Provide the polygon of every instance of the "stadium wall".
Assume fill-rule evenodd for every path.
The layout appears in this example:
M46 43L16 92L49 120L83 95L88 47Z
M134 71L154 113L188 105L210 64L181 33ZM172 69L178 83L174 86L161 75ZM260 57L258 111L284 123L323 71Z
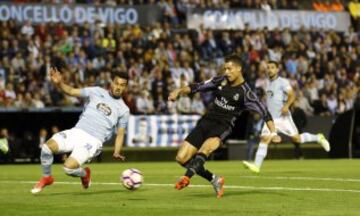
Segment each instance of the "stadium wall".
M10 144L13 149L13 153L12 157L19 158L28 158L25 160L17 160L20 162L37 162L38 158L38 138L39 130L43 128L50 130L51 127L56 126L61 130L73 127L77 121L82 109L50 108L39 110L24 110L8 109L0 111L0 128L7 128L10 135L15 141L10 140ZM247 113L237 121L233 133L229 138L235 140L244 140L234 149L235 145L225 145L216 152L212 158L217 160L236 159L245 159L247 148L245 140L246 135L245 132L248 126L247 117ZM153 160L158 161L173 160L176 152L177 146L173 145L165 146L148 146L138 147L134 146L125 148L128 161L146 161ZM324 117L316 116L308 118L308 124L304 131L315 132L321 132L328 135L334 120L332 117ZM269 158L293 158L293 147L290 143L269 147L273 149L269 155ZM329 156L321 151L321 147L317 145L303 145L303 151L306 158L322 158ZM102 157L102 161L111 161L112 141L105 144L104 153ZM344 137L342 133L337 134L334 129L336 136ZM165 118L164 116L154 116L151 118ZM340 125L349 125L349 122L344 122ZM348 157L341 153L340 157ZM128 142L124 146L131 146ZM347 146L347 141L342 144ZM174 118L169 115L167 118ZM196 124L192 122L192 127ZM0 162L2 157L0 154Z

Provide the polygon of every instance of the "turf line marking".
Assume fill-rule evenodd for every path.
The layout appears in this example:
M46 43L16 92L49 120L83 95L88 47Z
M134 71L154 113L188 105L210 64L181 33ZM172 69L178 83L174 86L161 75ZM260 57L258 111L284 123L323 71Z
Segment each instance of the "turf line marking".
M283 187L277 187L249 186L229 185L225 185L226 190L227 189L258 190L263 190L284 191L308 191L329 192L343 192L356 193L360 193L360 190L348 189L344 189L322 188L305 188ZM1 184L34 184L37 182L33 181L0 181ZM90 184L95 185L121 185L120 182L93 182ZM164 184L146 183L145 186L164 187L174 187L174 184ZM64 182L58 181L53 184L64 185L78 185L81 183L77 182ZM201 188L209 188L213 186L209 185L191 185L188 187Z
M311 181L315 180L320 181L326 181L345 182L360 182L360 179L344 178L330 178L312 177L296 177L276 176L238 176L239 178L243 178L260 179L264 179L283 180L304 180Z

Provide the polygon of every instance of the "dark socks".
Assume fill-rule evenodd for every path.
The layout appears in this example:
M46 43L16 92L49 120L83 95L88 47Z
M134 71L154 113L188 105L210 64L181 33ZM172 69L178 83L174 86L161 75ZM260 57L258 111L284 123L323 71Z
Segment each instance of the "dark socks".
M185 174L185 176L189 177L190 178L194 175L196 174L208 180L209 181L211 181L213 177L213 174L209 171L204 168L204 164L207 158L207 156L206 155L202 153L198 153L187 165L187 170Z

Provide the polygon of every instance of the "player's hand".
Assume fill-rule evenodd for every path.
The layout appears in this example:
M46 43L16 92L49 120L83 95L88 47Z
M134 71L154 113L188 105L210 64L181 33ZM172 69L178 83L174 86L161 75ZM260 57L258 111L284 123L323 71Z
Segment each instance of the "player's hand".
M113 155L114 158L121 161L125 161L125 156L124 156L119 153L114 152Z
M60 84L62 81L62 76L60 72L59 72L57 68L51 67L49 71L50 78L52 82L56 85Z
M180 93L178 89L177 89L173 91L169 94L168 100L172 101L176 101L177 97L178 99L179 93Z
M281 114L285 116L289 114L289 107L287 106L283 106L281 110Z
M272 137L272 142L275 143L280 143L281 141L281 137L278 135L276 135Z

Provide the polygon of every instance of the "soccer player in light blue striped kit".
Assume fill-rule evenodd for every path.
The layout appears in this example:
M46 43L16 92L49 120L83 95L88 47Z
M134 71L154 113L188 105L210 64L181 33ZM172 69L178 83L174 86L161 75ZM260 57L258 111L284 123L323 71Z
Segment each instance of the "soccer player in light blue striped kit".
M87 189L90 185L91 181L90 169L80 167L86 162L90 160L101 152L103 142L111 138L114 133L117 133L114 149L113 157L120 160L126 159L121 153L124 139L124 135L129 116L129 109L121 97L128 84L128 75L125 73L114 72L112 78L110 91L99 87L88 87L80 89L74 88L66 84L63 80L61 73L56 68L50 68L50 74L51 81L55 85L64 93L71 96L84 98L87 102L77 124L71 129L62 131L53 135L42 147L40 156L43 176L40 180L33 188L31 192L35 194L41 192L44 187L52 184L55 181L51 174L51 166L53 162L53 156L54 154L71 152L70 156L64 163L63 169L67 175L75 177L80 177L83 188Z
M290 84L289 80L278 75L279 71L278 63L274 61L270 61L267 65L267 72L270 82L269 86L266 89L267 96L266 101L267 107L273 118L276 130L277 133L281 133L291 138L292 142L298 143L315 142L319 143L323 147L325 151L330 152L330 145L323 134L316 134L305 133L299 134L298 130L294 123L289 109L295 100L295 93ZM266 125L264 125L260 137L260 142L256 154L254 163L243 161L244 166L253 172L258 173L267 154L268 145L271 141L270 136L271 133Z

